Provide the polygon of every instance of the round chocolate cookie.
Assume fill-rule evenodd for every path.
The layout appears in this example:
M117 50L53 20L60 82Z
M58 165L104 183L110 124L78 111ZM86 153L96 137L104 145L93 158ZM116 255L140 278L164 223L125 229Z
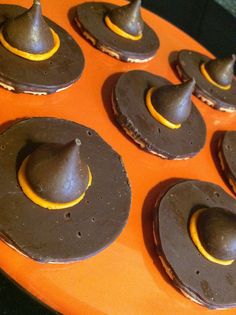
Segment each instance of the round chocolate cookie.
M144 71L134 70L121 75L113 91L112 99L115 116L118 122L128 135L145 150L166 159L187 159L194 156L201 150L205 143L206 133L206 127L203 119L197 108L192 104L191 112L187 120L183 122L180 128L174 130L167 127L160 123L152 116L147 108L145 101L145 96L148 90L153 86L158 88L171 83L162 77Z
M94 255L112 243L119 236L127 221L130 209L131 195L128 179L120 157L94 130L70 121L53 118L31 118L16 123L0 135L0 170L1 174L0 185L0 222L1 238L11 246L25 255L40 262L51 263L62 263L76 261ZM92 175L92 184L86 192L83 200L71 208L59 210L50 210L40 207L25 196L17 181L18 170L24 159L43 143L53 143L64 144L76 138L80 138L81 144L80 154L84 162L88 164Z
M77 12L75 20L83 36L92 43L95 47L111 56L123 61L130 62L144 62L148 61L154 57L159 46L160 45L159 40L155 32L144 22L143 34L142 38L136 41L124 38L116 34L107 27L104 21L107 14L113 9L118 7L112 4L101 2L88 2L79 5L77 8Z
M218 110L229 112L233 112L236 111L236 81L234 78L232 81L231 88L228 90L223 90L217 87L212 84L205 78L201 72L200 67L202 64L208 62L210 58L200 53L194 51L186 50L181 50L178 54L176 68L178 73L181 80L184 81L190 78L194 78L196 82L195 89L195 93L197 97L210 106Z
M230 185L231 188L236 195L236 131L227 131L219 142L219 148L218 155L220 162L221 167L225 177Z
M212 309L222 309L236 306L236 263L226 266L220 265L205 258L198 250L190 237L189 228L189 223L191 215L196 211L203 208L211 209L222 208L230 212L231 214L236 215L236 207L235 200L225 192L222 188L217 185L212 183L193 180L186 180L178 183L169 189L161 199L155 210L154 217L154 234L162 263L165 269L172 280L174 285L181 289L182 293L194 301Z
M53 56L46 60L42 61L31 61L18 56L12 53L0 44L0 53L1 57L0 64L1 68L0 77L0 86L17 93L23 92L25 93L45 95L60 91L68 87L78 80L84 68L84 59L82 51L78 45L67 32L52 21L46 18L45 19L48 24L58 35L60 39L60 46L57 52ZM6 5L0 4L0 25L2 26L5 21L21 14L26 11L26 9L15 5Z

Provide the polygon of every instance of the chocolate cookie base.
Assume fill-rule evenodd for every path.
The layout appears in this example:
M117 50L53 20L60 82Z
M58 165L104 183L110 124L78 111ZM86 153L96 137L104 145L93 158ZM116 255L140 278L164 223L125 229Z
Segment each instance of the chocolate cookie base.
M164 266L168 269L168 273L174 284L187 296L193 300L211 309L224 309L236 306L236 262L228 266L219 265L209 261L201 255L190 238L189 231L189 220L193 212L204 207L222 207L236 214L235 200L225 192L218 186L211 183L193 180L187 180L178 183L168 190L162 198L155 210L154 217L154 234L159 243L158 247Z
M111 9L113 9L118 6L112 4L101 2L88 2L82 4L77 7L77 13L75 19L76 23L80 29L83 36L88 40L97 48L103 52L122 61L129 62L146 62L152 59L155 55L160 45L159 40L155 32L145 23L144 24L143 36L141 40L134 41L121 37L110 30L106 25L104 21L105 17Z
M23 93L38 94L42 95L54 93L63 90L67 88L79 79L84 67L84 58L81 49L68 33L51 20L45 18L49 26L57 33L60 38L60 49L50 58L43 61L31 61L20 57L10 52L0 44L0 53L1 57L0 64L1 69L0 76L0 86L17 93ZM9 18L12 18L23 13L27 9L14 5L4 5L0 4L0 26Z
M219 148L218 155L220 163L221 168L224 176L229 184L230 187L232 191L236 194L236 131L227 131L219 142Z
M203 119L197 108L192 103L192 110L188 120L183 123L180 129L173 130L163 125L154 119L146 107L145 98L148 89L153 86L160 87L167 84L171 84L168 80L144 71L134 70L121 75L113 91L112 99L115 116L118 122L128 135L139 145L145 150L149 152L157 155L165 159L172 159L176 160L187 159L193 157L201 150L205 143L206 133L206 127Z
M0 217L0 235L3 240L18 251L27 256L40 262L49 263L62 263L80 260L94 255L112 243L119 235L127 222L130 206L131 193L126 173L119 155L107 144L100 137L95 131L70 121L52 118L33 118L18 122L0 135L0 169L1 173L0 184L0 202L1 206ZM82 142L81 151L81 156L90 168L93 180L82 201L73 207L61 210L48 210L35 204L25 196L17 182L17 172L23 160L41 143L66 143L78 137Z
M186 50L181 50L178 54L176 68L177 71L181 80L184 81L188 80L190 78L194 78L196 82L194 94L199 98L208 105L218 110L228 112L232 112L236 111L236 80L233 78L232 86L230 90L222 90L218 88L209 82L207 80L202 74L200 68L201 64L206 62L211 59L204 55L197 52Z

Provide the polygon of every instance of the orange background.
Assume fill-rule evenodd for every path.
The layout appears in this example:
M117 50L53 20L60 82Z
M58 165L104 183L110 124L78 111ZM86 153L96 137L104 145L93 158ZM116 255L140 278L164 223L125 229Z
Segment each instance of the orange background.
M204 149L196 157L186 161L166 161L143 151L127 138L115 123L111 108L110 97L115 78L110 76L116 73L137 69L142 69L165 77L174 83L179 83L168 62L170 52L186 48L206 53L208 52L188 36L162 19L143 9L143 17L159 35L161 46L156 57L146 64L128 64L120 62L96 50L81 37L71 25L67 16L69 9L82 1L78 0L42 1L43 13L66 29L80 45L84 53L86 61L85 69L80 80L69 89L50 96L19 95L0 89L1 106L0 111L0 120L2 124L17 118L35 116L50 116L73 120L95 129L122 157L132 186L132 207L128 223L121 235L111 246L96 256L81 262L65 265L56 265L40 264L27 258L0 242L0 268L18 283L36 297L61 313L74 315L87 314L105 314L146 315L159 314L164 315L235 314L235 309L220 311L210 311L190 301L171 285L155 253L152 235L152 211L155 201L165 184L158 184L171 178L190 178L211 181L220 185L228 192L230 192L217 170L210 151L210 142L215 131L232 129L235 124L235 114L222 113L212 109L194 97L193 100L206 120L207 126L207 140ZM23 0L19 4L29 7L33 1ZM14 5L15 1L3 1ZM119 4L125 3L120 1L110 1Z

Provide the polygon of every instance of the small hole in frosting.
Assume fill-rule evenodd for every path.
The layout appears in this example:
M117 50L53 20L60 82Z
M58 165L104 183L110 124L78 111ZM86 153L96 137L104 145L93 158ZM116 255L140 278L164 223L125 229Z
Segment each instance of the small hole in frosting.
M91 220L93 222L95 222L95 218L93 216Z
M88 136L92 136L92 132L88 130L87 133Z
M196 275L199 275L200 273L200 271L198 269L196 272Z
M85 201L87 205L88 204L91 202L88 200Z
M161 133L161 131L159 127L158 129L158 133Z
M81 232L77 232L77 234L76 234L78 238L81 238L82 236Z
M47 73L48 72L44 71L44 74L47 75Z
M59 239L61 242L63 240L63 236L60 236Z
M49 64L52 65L54 63L51 61L49 61Z
M231 149L230 145L226 145L226 149L229 150Z
M216 197L220 197L220 194L218 192L214 192L214 194Z
M3 152L6 148L6 145L1 145L0 148Z
M66 212L64 215L65 220L70 220L71 216L71 213L70 212Z
M190 145L194 144L192 143L194 142L190 141Z

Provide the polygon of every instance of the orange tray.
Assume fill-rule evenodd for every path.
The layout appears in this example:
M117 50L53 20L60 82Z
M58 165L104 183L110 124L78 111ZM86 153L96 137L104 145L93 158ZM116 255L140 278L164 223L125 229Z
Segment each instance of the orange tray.
M42 0L43 13L66 29L80 45L86 58L86 65L81 79L68 90L49 96L35 96L20 94L19 95L0 89L1 108L0 113L0 123L3 124L17 118L35 116L50 116L72 120L95 129L123 158L132 188L132 207L128 223L121 235L114 243L101 253L89 259L77 263L61 265L40 264L23 256L0 241L0 268L10 277L31 294L52 308L66 315L102 314L149 315L155 314L168 315L189 315L210 314L231 315L235 314L235 309L220 311L210 311L190 301L170 284L155 252L152 234L152 209L163 185L158 184L171 178L189 178L210 181L218 184L230 193L218 172L211 154L210 145L212 137L216 130L234 129L236 114L224 113L211 109L193 96L193 100L204 117L207 124L207 140L204 149L194 158L184 161L166 161L141 150L127 138L115 123L110 100L112 88L116 79L114 74L135 69L142 69L165 77L174 83L179 83L169 64L168 59L171 52L186 48L209 54L206 50L191 38L166 21L143 9L143 17L159 35L161 44L157 56L150 62L143 64L127 64L116 60L96 50L79 35L69 22L68 13L70 8L79 4L82 0L50 1ZM32 0L21 0L18 4L28 7L32 4ZM123 1L110 1L115 3L124 5ZM17 1L3 1L12 4Z

